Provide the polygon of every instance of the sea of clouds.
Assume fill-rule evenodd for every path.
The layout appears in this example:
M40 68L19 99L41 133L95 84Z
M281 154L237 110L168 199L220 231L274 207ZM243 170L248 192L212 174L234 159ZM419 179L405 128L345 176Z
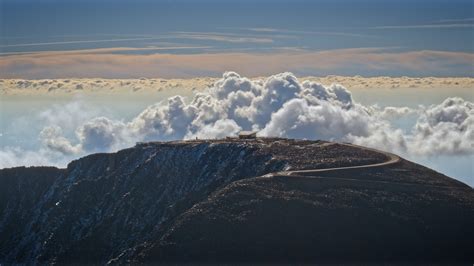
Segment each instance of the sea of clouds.
M96 152L108 152L131 146L140 141L159 141L200 138L222 138L228 136L235 136L240 130L253 130L258 131L259 136L276 136L294 138L318 139L349 142L405 155L416 156L474 155L474 104L459 97L449 98L438 104L413 108L366 106L354 101L350 91L338 83L327 86L312 81L299 81L292 73L282 73L263 79L252 80L233 72L227 72L204 92L195 93L191 100L180 96L175 96L148 107L135 117L128 120L118 119L102 116L87 105L74 102L60 107L56 106L40 114L45 124L39 135L41 146L36 150L27 150L16 147L5 147L0 150L0 168L22 165L53 165L64 166L69 159ZM393 121L407 116L416 116L416 123L408 130L395 127ZM73 135L63 133L73 131Z

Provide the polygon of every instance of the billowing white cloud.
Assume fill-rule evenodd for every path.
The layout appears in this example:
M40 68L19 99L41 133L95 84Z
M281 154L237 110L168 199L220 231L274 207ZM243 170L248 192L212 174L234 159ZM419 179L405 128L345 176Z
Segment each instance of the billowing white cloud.
M163 140L182 139L188 132L199 111L199 109L193 105L186 104L184 98L180 96L175 96L168 99L169 101L148 107L127 125L130 132L145 140L152 140L159 139Z
M341 85L335 84L328 86L312 81L299 81L292 73L282 73L263 79L249 79L234 72L227 72L206 91L195 93L191 100L180 96L175 96L148 107L133 119L125 121L96 116L72 122L66 118L70 115L60 116L41 131L42 149L50 152L77 156L93 152L111 151L130 146L139 141L167 140L201 138L219 138L236 135L240 130L258 130L260 136L278 136L295 138L320 139L351 142L404 154L435 155L474 154L474 104L459 98L449 98L438 105L417 108L365 106L353 100L351 92ZM407 131L398 128L390 121L409 115L416 115L418 119L412 129ZM73 136L67 136L62 133L65 127L74 127ZM68 114L70 110L45 112L47 118L57 113ZM74 113L80 113L80 106L70 105ZM4 151L0 156L9 156Z
M386 107L382 109L384 110L376 110L374 114L379 116L382 119L392 120L404 117L413 114L417 112L417 111L418 110L407 107Z
M88 103L86 101L83 97L79 96L75 96L72 101L66 104L54 104L49 108L43 111L39 112L38 118L44 126L49 127L60 127L61 132L68 131L73 131L80 125L96 117L105 112L104 108L99 108Z
M66 155L76 154L80 152L80 147L77 145L75 146L71 144L69 140L62 136L62 131L60 127L56 126L48 126L43 129L40 133L40 139L42 140L42 144L47 148L51 150L59 152Z
M186 135L185 138L190 139L195 137L204 139L205 138L223 138L227 136L233 136L237 134L242 128L233 120L227 119L217 120L215 123L205 125L198 131L194 133Z
M459 98L449 98L438 105L434 105L426 109L419 119L413 130L412 143L412 152L422 154L472 154L474 150L474 104Z
M381 127L368 136L364 137L357 136L350 138L355 142L363 145L376 147L397 152L408 153L406 154L427 156L438 155L469 155L474 153L474 104L461 98L456 97L447 99L438 105L433 105L426 108L422 107L418 110L414 110L409 108L387 108L374 115L379 117L380 122L385 118L391 118L414 113L420 113L416 122L410 133L404 134L402 130L389 127Z
M125 126L122 122L118 121L111 120L107 118L103 117L99 117L91 120L80 126L76 132L81 144L83 150L90 152L110 151L130 144L126 137Z
M294 138L322 139L337 140L343 140L350 134L354 134L358 136L366 136L370 134L370 118L364 110L353 109L345 110L342 106L324 101L319 101L316 103L312 103L305 99L293 99L283 105L283 107L273 114L271 119L262 131L262 135L271 136L275 135L282 136L286 136Z

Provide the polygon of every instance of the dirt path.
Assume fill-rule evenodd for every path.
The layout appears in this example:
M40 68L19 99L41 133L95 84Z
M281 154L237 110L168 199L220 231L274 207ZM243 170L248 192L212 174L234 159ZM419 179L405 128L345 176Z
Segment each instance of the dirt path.
M286 171L279 172L274 174L280 175L293 176L299 176L301 175L310 177L309 174L319 174L323 172L354 169L367 168L381 167L397 163L400 161L400 157L394 154L365 147L352 144L341 144L347 146L354 147L367 150L374 152L381 153L389 158L387 161L380 163L365 165L352 166L344 167L329 168L317 169L302 170Z
M370 180L349 178L339 177L328 177L321 175L327 172L344 170L373 168L382 167L395 164L401 161L400 157L394 154L374 149L352 144L343 143L340 145L345 145L383 154L387 156L388 160L384 162L372 164L343 167L304 170L284 171L269 174L265 176L296 178L319 179L334 179L352 182L366 182L386 184L392 184L412 186L439 188L445 189L447 188L451 189L455 188L460 189L466 189L470 190L473 189L469 187L465 188L461 188L448 186L444 186L424 184L404 182L398 182L382 180Z

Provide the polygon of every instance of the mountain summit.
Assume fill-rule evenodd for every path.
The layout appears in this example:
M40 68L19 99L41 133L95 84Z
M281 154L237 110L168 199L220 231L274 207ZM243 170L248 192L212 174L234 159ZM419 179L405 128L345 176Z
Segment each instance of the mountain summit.
M73 161L64 169L49 167L19 167L0 170L0 263L192 263L256 263L439 262L472 262L474 241L474 190L463 183L389 153L344 143L273 138L258 138L138 143L135 147L108 154L95 154Z

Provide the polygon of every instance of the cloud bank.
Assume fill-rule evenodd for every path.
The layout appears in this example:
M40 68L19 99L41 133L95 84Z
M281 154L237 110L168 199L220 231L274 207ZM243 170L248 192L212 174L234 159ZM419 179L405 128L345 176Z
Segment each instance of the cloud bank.
M260 76L283 71L292 71L300 76L317 74L322 75L334 74L343 75L352 75L359 74L373 76L388 75L399 76L409 74L415 76L472 76L472 63L474 59L474 53L429 50L407 51L395 51L384 48L362 48L340 49L316 51L306 50L296 47L287 47L283 49L271 49L266 52L250 51L219 52L208 49L199 54L187 53L176 54L168 53L136 54L123 52L132 52L128 47L120 48L116 47L97 51L89 50L32 52L28 54L5 55L0 57L0 68L1 78L85 78L94 77L117 78L159 77L164 78L184 78L200 76L217 76L224 71L231 68L236 70L245 75Z
M146 78L142 77L137 79L115 79L93 78L88 79L84 78L78 79L40 79L36 80L18 79L0 79L0 94L5 95L37 95L82 94L116 94L120 93L127 94L156 94L158 92L173 91L173 93L182 95L194 91L202 91L212 86L220 77L216 78L208 77L197 77L186 79L178 79ZM306 80L325 84L340 83L354 91L358 91L367 89L381 91L385 90L408 89L412 91L416 89L425 90L429 90L436 94L448 91L452 94L457 95L470 95L470 90L474 85L474 78L464 77L423 77L419 78L411 77L393 77L381 76L377 77L345 76L328 75L323 77L316 77L312 76L298 77L302 80ZM259 77L253 77L251 80L259 79ZM181 89L185 91L177 92Z
M260 79L250 79L233 72L225 72L221 78L205 91L195 93L191 100L180 96L174 96L148 107L130 121L117 120L98 115L85 105L73 103L60 107L56 106L40 114L46 125L39 135L42 145L39 151L25 151L13 148L5 148L0 151L0 168L26 164L58 164L58 158L75 157L95 152L108 152L131 146L140 141L158 141L199 138L222 138L226 136L235 136L240 130L258 130L260 136L276 136L294 138L319 139L350 142L403 154L427 156L438 155L472 155L474 151L474 104L461 98L449 98L436 105L418 108L365 106L353 100L351 92L340 84L325 85L312 81L300 81L292 74L287 72ZM418 118L409 132L396 127L390 122L410 115ZM72 136L64 135L65 130L75 132Z

